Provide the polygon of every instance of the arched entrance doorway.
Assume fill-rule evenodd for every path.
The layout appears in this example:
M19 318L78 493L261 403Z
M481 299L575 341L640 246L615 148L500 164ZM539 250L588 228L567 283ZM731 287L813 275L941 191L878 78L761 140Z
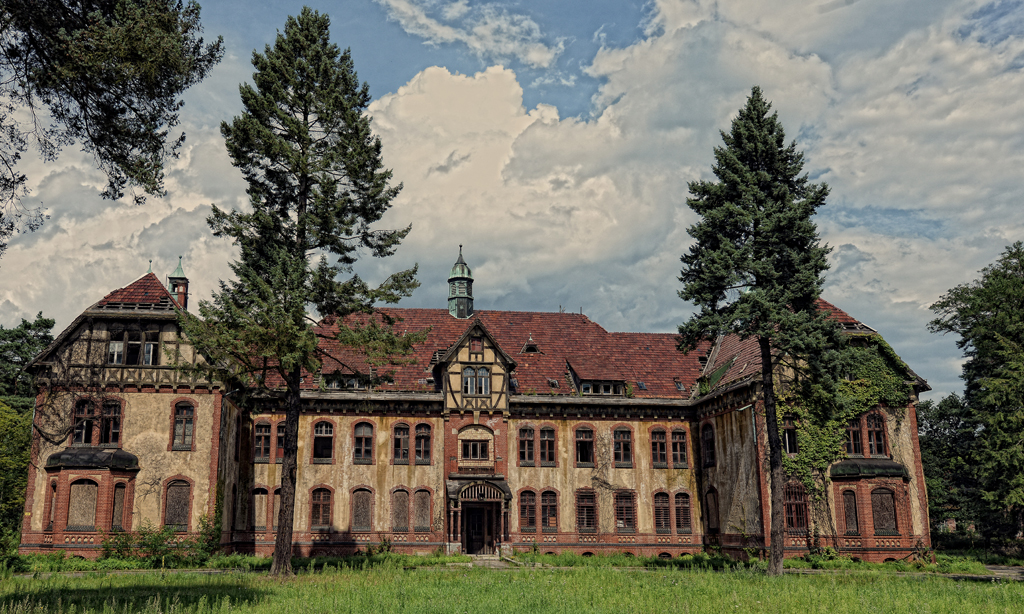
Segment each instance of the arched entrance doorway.
M499 551L507 525L507 516L505 508L506 494L500 487L487 482L476 482L464 486L459 490L457 499L461 517L460 538L463 552L470 555L487 554L494 554Z

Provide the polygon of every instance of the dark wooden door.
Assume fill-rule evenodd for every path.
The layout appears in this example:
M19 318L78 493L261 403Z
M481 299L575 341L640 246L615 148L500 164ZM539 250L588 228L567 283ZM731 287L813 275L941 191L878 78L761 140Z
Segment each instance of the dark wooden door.
M481 554L494 554L494 515L489 506L477 506L465 506L464 510L465 518L465 552L470 555Z

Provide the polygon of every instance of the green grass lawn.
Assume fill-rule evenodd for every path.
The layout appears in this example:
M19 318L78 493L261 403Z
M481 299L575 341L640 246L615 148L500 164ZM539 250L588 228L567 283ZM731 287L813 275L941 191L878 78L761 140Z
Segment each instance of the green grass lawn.
M426 568L406 570L394 565L382 565L363 570L331 568L317 573L303 573L291 580L278 581L259 573L229 573L213 575L150 572L126 575L93 575L77 578L57 575L47 578L8 578L0 581L0 612L34 613L39 612L263 612L279 614L369 612L494 612L519 613L558 612L604 612L623 614L638 612L819 612L837 614L844 612L971 613L1024 611L1024 584L957 581L935 576L908 577L844 571L818 576L789 575L770 579L756 572L659 569L646 571L587 566L563 570L537 569L494 570Z

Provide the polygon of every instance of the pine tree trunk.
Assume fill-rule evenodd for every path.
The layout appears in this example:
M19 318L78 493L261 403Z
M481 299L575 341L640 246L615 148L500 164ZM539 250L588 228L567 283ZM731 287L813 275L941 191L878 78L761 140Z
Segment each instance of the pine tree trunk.
M765 337L759 337L758 341L760 350L762 366L762 384L769 453L769 487L771 503L770 553L768 575L773 576L783 575L784 537L784 478L782 462L782 446L777 419L771 348L770 341Z
M275 547L270 575L275 576L290 576L294 573L291 564L296 486L297 478L297 452L299 417L301 405L300 388L299 389L301 370L297 367L289 374L287 391L284 451L281 468L281 498Z

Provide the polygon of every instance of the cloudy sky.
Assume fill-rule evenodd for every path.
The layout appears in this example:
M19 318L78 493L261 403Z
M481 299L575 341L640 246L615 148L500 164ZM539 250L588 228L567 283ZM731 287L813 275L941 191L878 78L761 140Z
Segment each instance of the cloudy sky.
M970 281L1024 231L1024 0L939 0L529 0L488 2L435 0L347 0L312 5L331 16L333 40L351 49L359 76L371 85L374 126L383 141L385 161L405 187L384 222L394 227L413 223L413 231L393 259L361 262L360 273L379 282L391 271L419 263L422 286L404 306L444 307L447 274L461 244L476 277L477 308L583 312L612 331L673 332L692 310L677 297L679 258L691 242L685 230L696 218L685 204L688 180L711 177L712 150L754 84L759 85L806 156L808 175L831 186L831 197L816 219L824 240L834 248L824 297L879 331L935 390L930 397L961 389L956 339L927 333L928 306L949 288ZM245 207L244 185L225 153L218 125L240 111L237 84L251 77L251 50L265 46L301 4L285 1L259 3L206 0L202 16L207 36L223 35L228 53L209 78L188 93L182 122L189 139L181 157L168 168L168 196L138 207L97 197L105 182L90 161L71 149L54 165L31 160L24 165L34 188L28 204L43 203L51 217L40 231L16 236L0 264L0 324L10 326L41 311L63 328L88 305L152 269L164 277L181 256L196 298L206 297L219 279L229 276L229 242L212 237L205 224L210 205Z

